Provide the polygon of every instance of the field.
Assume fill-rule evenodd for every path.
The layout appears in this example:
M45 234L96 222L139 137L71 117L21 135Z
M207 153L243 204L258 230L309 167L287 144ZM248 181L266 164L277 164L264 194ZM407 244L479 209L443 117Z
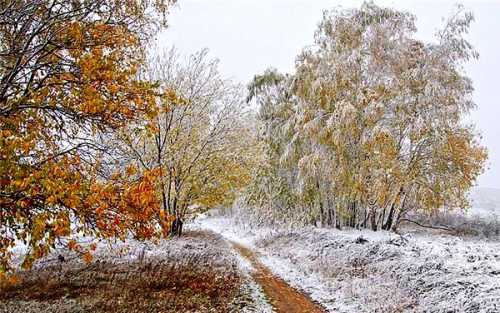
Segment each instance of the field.
M133 240L99 244L92 262L87 265L78 256L64 250L58 250L49 257L38 262L32 270L19 273L19 283L1 290L0 312L107 312L115 310L122 312L301 312L306 305L321 312L469 312L491 313L500 311L500 243L496 238L460 237L439 231L431 232L408 228L400 235L389 232L374 232L366 230L338 230L308 227L295 228L255 226L239 215L234 216L203 216L187 226L188 230L184 236L154 242L140 242ZM304 298L294 304L289 298Z
M112 311L125 312L229 312L245 305L245 294L252 291L242 289L245 277L239 266L238 261L230 247L220 236L205 231L189 231L183 237L170 240L163 240L157 243L143 243L131 240L123 243L105 244L100 245L91 264L85 265L80 259L71 254L60 251L40 262L32 270L21 273L19 283L3 290L0 294L0 312L108 312ZM59 261L59 253L65 257L64 263Z
M259 1L109 0L75 1L24 0L0 2L0 313L146 312L237 313L500 313L500 206L498 138L499 131L497 95L494 76L500 71L493 32L500 6L454 5L448 0L435 7L417 1L396 1L388 6L383 0L345 1ZM481 32L474 25L476 8L479 13Z
M321 304L330 312L486 312L491 313L500 311L500 243L497 238L460 237L442 232L424 232L408 228L403 235L387 232L374 232L366 230L335 230L309 227L294 229L283 227L257 227L237 217L217 217L200 221L201 225L252 248L260 254L262 262L274 273Z

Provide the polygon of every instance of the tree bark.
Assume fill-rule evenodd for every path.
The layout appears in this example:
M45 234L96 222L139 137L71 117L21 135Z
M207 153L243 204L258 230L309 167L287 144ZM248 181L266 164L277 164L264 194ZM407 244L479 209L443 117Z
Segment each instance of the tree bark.
M392 228L394 215L395 207L395 202L393 202L393 203L390 210L386 221L382 227L383 230L389 230Z
M378 229L377 224L376 213L376 209L375 211L372 207L371 213L370 211L371 228L373 231L377 231Z

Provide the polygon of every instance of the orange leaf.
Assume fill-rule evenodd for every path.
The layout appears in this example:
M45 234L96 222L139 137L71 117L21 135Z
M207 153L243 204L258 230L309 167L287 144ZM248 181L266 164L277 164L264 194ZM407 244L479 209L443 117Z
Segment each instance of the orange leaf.
M83 254L83 259L86 264L88 264L92 262L93 258L92 254L88 251Z

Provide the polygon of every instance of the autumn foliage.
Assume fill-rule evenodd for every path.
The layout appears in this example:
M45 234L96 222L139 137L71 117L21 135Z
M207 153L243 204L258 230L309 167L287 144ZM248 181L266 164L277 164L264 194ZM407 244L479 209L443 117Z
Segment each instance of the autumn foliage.
M298 56L294 75L285 75L270 70L256 77L250 86L250 97L260 105L260 134L265 162L258 170L247 196L247 202L275 219L293 219L308 223L319 223L324 225L393 229L411 212L433 212L469 207L467 193L483 170L487 156L485 148L480 145L474 127L465 123L464 118L475 107L472 98L472 83L463 70L463 64L478 55L464 36L474 17L460 9L437 34L436 42L428 43L415 39L415 17L410 14L366 3L359 9L326 11L315 35L315 45L305 50Z
M238 194L248 183L254 162L254 136L249 113L244 100L241 86L223 78L218 69L218 60L208 60L206 49L191 55L184 62L175 49L166 50L156 49L152 54L144 75L150 80L159 82L162 96L156 103L157 115L147 116L138 123L131 123L118 137L115 155L120 155L123 163L137 169L140 173L154 168L158 170L158 196L161 200L162 212L182 220L198 213L214 207L231 205Z
M165 22L164 17L173 1L98 1L0 1L0 148L0 275L10 269L11 248L18 242L24 242L28 248L23 264L27 268L37 259L45 255L59 243L79 250L65 238L73 234L89 234L99 237L124 237L131 233L140 238L149 238L158 232L157 225L151 222L150 217L158 213L158 203L155 192L155 169L132 176L114 163L105 144L105 138L139 116L156 114L150 105L157 95L155 83L139 80L137 72L144 60L144 44ZM86 248L79 248L88 261Z
M221 77L216 60L208 60L206 49L192 55L183 63L175 50L164 51L151 44L155 34L166 25L166 14L176 0L0 1L0 279L14 268L12 249L21 243L28 247L21 263L27 269L57 246L66 246L90 262L95 245L80 245L74 237L147 239L167 235L172 222L211 208L230 205L243 194L247 204L258 209L260 216L267 220L283 219L323 225L394 230L410 212L428 212L468 207L467 193L483 170L487 155L473 126L463 122L474 106L472 99L473 84L464 71L463 64L478 55L464 36L474 17L460 9L437 34L435 42L417 40L414 15L366 3L359 9L326 11L315 35L315 44L298 55L294 74L281 74L272 69L256 77L250 85L248 99L260 108L256 119L242 97L241 86Z

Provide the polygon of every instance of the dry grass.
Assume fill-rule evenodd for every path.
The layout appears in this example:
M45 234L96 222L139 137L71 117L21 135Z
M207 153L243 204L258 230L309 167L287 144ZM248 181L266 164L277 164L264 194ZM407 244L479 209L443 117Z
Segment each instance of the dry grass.
M156 256L134 261L123 262L122 260L110 261L104 258L87 266L70 264L46 266L42 268L21 274L19 284L0 290L0 312L45 312L40 308L53 312L229 312L232 299L236 296L240 287L241 279L233 264L226 262L226 266L222 266L213 256L225 248L218 238L206 238L212 235L192 232L187 234L180 247L186 250L184 256L181 252L177 260L170 254L166 257ZM203 258L203 250L206 250L207 257Z

